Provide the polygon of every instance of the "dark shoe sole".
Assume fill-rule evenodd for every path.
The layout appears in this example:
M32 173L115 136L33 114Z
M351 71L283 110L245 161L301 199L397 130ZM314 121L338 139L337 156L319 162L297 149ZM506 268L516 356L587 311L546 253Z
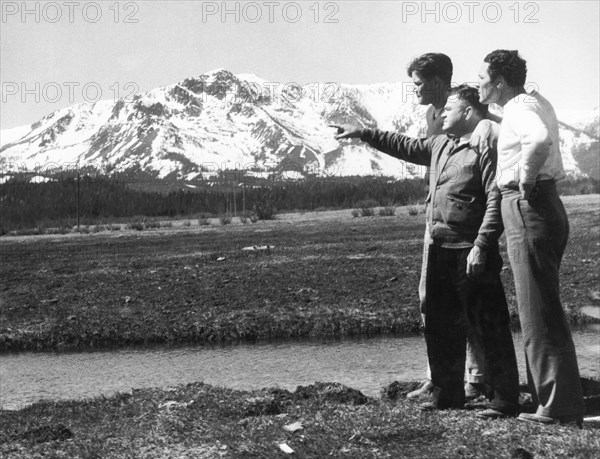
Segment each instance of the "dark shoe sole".
M465 405L439 405L434 402L425 402L425 403L420 404L419 409L424 412L436 411L452 409L463 409Z
M495 419L515 417L518 415L514 412L504 412L499 410L493 409L487 409L477 413L476 412L476 416L483 419Z

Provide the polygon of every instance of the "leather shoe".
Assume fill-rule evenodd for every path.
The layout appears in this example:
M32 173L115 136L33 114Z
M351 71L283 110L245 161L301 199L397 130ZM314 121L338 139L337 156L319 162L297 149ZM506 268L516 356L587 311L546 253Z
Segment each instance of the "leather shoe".
M406 395L407 399L417 400L417 399L425 397L425 398L429 398L433 392L434 386L431 380L426 380L421 387L411 392Z
M534 413L522 413L518 416L518 420L527 422L547 424L552 424L569 425L576 426L581 429L583 425L583 418L574 416L569 416L553 417L545 416Z
M473 400L477 399L481 397L485 397L487 393L486 387L484 383L465 383L465 398L468 400Z

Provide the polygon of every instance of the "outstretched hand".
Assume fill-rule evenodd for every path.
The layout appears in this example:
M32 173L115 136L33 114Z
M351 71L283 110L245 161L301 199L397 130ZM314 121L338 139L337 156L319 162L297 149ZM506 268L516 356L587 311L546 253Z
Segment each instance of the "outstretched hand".
M329 127L337 128L337 133L334 138L337 140L349 139L354 138L360 138L362 133L362 129L351 125L342 125L330 124Z

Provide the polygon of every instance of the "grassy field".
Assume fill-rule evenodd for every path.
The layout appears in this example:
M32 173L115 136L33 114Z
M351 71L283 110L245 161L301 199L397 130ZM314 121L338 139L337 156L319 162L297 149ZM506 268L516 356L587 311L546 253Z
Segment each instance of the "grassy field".
M277 220L221 226L214 220L209 226L183 225L138 232L131 230L87 234L5 237L0 238L0 351L17 350L81 349L144 343L224 342L303 337L333 337L418 332L420 325L417 290L421 260L424 214L408 215L408 208L398 208L395 216L353 218L350 210L281 215ZM573 322L588 320L581 310L598 304L600 233L598 222L598 194L564 198L571 222L571 236L561 271L562 297L566 311ZM507 262L502 274L516 323L512 276ZM243 250L253 246L259 250Z
M1 238L0 350L28 350L73 349L142 343L217 342L310 336L315 337L417 332L420 326L417 295L424 218L401 207L393 217L353 218L350 211L282 215L275 221L219 226L178 225L154 230ZM336 383L321 383L294 390L269 389L247 392L209 386L200 382L173 388L134 390L107 398L62 402L42 402L18 411L0 411L0 456L10 458L59 457L104 458L270 458L291 456L282 450L283 443L294 451L293 457L396 458L596 458L600 453L599 421L586 422L582 430L569 427L531 425L512 419L489 421L476 418L470 409L423 413L403 396L418 383L398 381L383 389L380 398L371 398ZM598 220L599 195L564 198L571 223L571 237L561 272L564 305L572 321L592 320L581 309L598 310L600 231ZM507 294L514 312L514 299L510 268L503 271ZM598 382L585 393L598 394ZM243 250L252 246L269 250Z

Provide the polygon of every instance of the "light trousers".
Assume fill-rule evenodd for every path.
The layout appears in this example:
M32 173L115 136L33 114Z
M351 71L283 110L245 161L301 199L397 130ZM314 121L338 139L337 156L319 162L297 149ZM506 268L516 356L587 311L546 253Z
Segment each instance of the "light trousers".
M502 189L501 211L507 239L509 258L514 277L516 294L524 344L528 381L534 402L538 405L537 414L551 417L572 416L583 416L584 408L581 383L573 339L562 306L559 293L559 269L568 238L569 226L566 213L553 181L542 181L537 184L533 199L524 200L517 189Z

